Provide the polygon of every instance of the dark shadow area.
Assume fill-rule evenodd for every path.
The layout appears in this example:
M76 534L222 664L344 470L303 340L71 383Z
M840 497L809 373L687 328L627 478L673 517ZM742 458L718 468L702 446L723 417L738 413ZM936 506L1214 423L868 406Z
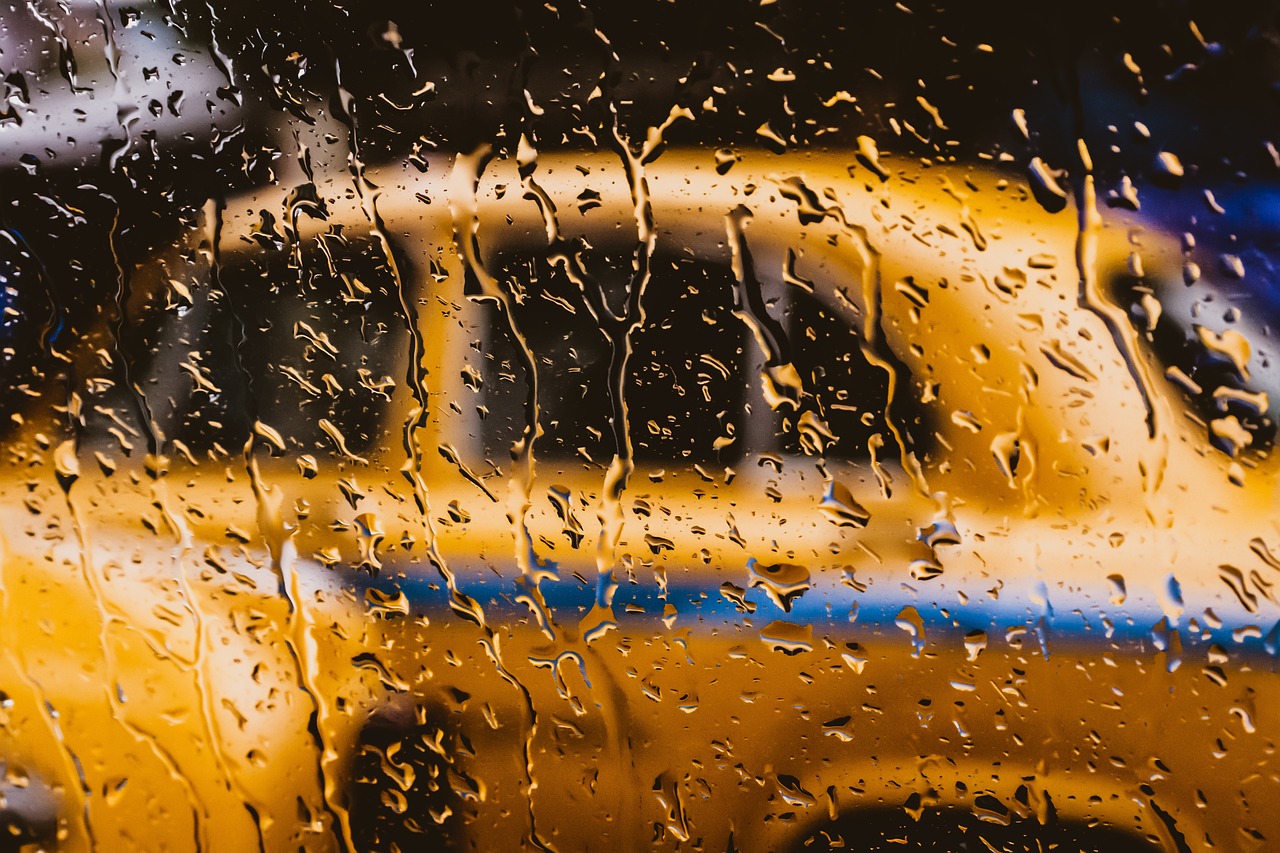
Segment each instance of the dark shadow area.
M397 852L459 849L462 843L463 798L455 787L466 789L467 779L452 771L457 737L446 710L421 707L398 707L373 715L360 734L350 790L353 838L359 850Z
M1079 853L1136 853L1161 850L1156 840L1112 827L1076 821L1058 821L1052 812L1044 825L1032 818L1020 819L1008 813L1004 806L997 803L993 814L954 809L924 810L916 820L903 809L878 809L853 812L819 828L793 849L797 851L845 850L863 853L909 853L931 851L938 853L960 853L966 851L1013 853L1052 851Z

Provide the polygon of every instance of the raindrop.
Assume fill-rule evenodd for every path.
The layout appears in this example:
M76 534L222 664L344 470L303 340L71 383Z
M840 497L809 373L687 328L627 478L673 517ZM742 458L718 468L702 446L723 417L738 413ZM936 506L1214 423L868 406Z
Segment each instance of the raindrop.
M786 612L790 612L795 601L811 588L810 571L801 565L782 563L769 565L763 564L752 558L747 564L750 577L749 588L763 588L773 602Z

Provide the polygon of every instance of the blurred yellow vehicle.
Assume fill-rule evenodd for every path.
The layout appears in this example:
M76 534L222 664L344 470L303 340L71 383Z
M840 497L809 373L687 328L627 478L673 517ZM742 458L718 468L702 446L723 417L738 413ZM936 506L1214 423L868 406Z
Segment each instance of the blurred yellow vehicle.
M150 414L149 436L116 428L53 443L48 418L80 418L79 401L24 419L7 461L2 600L5 790L17 839L60 849L687 849L791 850L928 839L940 849L1267 849L1280 832L1269 805L1274 784L1277 529L1266 342L1178 307L1184 252L1177 239L1131 215L1103 217L1086 176L1077 213L1046 214L1025 185L992 167L881 162L867 138L857 155L663 148L657 131L641 151L476 152L230 197L190 227L187 242L132 275L155 317L154 358L133 384ZM1194 327L1220 382L1212 388L1157 356L1149 335L1161 321ZM215 406L232 381L250 389L252 438L245 448L222 446ZM44 788L49 806L23 806L19 791Z

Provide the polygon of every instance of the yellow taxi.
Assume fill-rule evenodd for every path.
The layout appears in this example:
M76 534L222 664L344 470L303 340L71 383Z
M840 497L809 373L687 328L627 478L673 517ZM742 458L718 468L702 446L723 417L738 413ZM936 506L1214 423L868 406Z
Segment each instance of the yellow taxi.
M475 151L235 196L208 206L183 241L131 274L157 320L153 358L133 376L151 425L144 435L108 410L68 441L50 424L87 417L77 398L25 412L9 445L0 600L3 793L16 842L67 849L832 849L933 839L937 849L1266 849L1280 831L1268 801L1276 777L1270 680L1278 645L1273 574L1280 568L1266 340L1244 322L1211 313L1182 292L1186 249L1173 234L1102 208L1086 174L1075 207L1052 215L998 165L881 160L870 138L846 153L662 148L658 130L640 151ZM1203 372L1161 359L1157 328L1193 337L1203 355ZM228 399L245 412L241 446L226 445Z

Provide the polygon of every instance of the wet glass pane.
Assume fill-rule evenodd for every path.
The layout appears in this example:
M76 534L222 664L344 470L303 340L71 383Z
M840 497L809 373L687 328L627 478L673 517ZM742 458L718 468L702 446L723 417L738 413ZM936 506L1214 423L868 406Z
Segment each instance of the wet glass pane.
M26 0L0 9L0 850L1271 850L1278 844L1275 674L1280 647L1276 325L1280 320L1280 17L1273 3L959 4L817 0L457 3Z

